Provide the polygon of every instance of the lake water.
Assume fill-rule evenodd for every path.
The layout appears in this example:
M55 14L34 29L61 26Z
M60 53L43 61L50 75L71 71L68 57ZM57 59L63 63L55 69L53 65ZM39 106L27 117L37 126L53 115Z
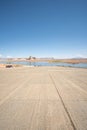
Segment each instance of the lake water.
M61 63L57 62L59 63L56 63L52 62L54 63L46 62L29 62L25 61L13 62L14 61L10 62L11 65L12 64L17 64L21 65L34 66L62 66L69 67L67 66L72 67L74 67L87 68L87 63L71 64L67 63ZM5 64L9 63L8 61L0 61L0 63Z

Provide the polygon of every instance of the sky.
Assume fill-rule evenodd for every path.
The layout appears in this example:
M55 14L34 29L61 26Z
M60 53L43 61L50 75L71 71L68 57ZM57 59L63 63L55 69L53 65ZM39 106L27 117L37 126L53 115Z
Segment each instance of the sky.
M87 0L0 0L0 57L27 57L31 56L40 57L44 57L65 58L86 57L87 57Z

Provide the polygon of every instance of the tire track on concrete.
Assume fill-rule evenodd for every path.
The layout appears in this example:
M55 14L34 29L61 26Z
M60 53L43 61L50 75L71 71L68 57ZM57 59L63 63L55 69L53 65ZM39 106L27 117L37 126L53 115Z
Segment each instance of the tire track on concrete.
M0 101L0 105L2 105L5 101L8 100L15 92L24 86L24 84L27 84L27 82L29 82L30 81L30 79L28 79L22 82L20 81L20 83L16 85L16 88L14 90L12 90L12 92L10 92L10 94L8 94L8 96L4 97L4 99ZM20 84L21 83L21 85ZM20 85L20 86L19 85ZM19 86L19 87L18 86Z
M54 81L52 76L49 72L49 75L51 79L56 90L62 104L66 113L67 113L69 119L72 127L73 127L73 130L77 130L75 125L72 119L66 106L64 102L58 89L56 86L55 81Z
M87 85L85 82L79 79L78 77L76 77L77 79L76 80L72 79L72 77L71 74L67 74L66 72L65 73L67 76L66 77L68 77L68 78L65 78L64 76L60 76L63 77L63 79L65 79L68 84L72 85L72 87L73 87L79 90L80 92L84 93L85 95L87 95L87 91L86 90L84 90L84 88L81 87L81 85L77 83L77 81L83 82L84 84ZM64 74L62 73L62 75ZM61 73L60 73L61 74ZM70 80L69 80L70 79Z

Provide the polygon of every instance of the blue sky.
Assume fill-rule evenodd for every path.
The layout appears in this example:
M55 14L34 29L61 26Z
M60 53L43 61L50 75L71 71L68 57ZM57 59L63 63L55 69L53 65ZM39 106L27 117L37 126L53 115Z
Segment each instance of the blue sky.
M27 57L31 55L33 56L40 57L50 57L61 58L82 57L87 57L87 0L0 0L0 57L9 57L7 56L14 57Z

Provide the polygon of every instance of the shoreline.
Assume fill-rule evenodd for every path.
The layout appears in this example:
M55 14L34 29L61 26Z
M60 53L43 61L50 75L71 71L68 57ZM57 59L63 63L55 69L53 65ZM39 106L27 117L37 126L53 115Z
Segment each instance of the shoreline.
M68 66L60 65L59 66L57 65L53 66L49 65L50 66L40 65L29 65L15 64L0 64L0 68L18 68L23 67L21 68L26 67L57 67L70 68L78 68L87 69L87 67L82 67L74 66L70 66L66 65Z
M6 60L0 59L0 62L8 62L6 63L15 62L32 62L30 63L37 62L42 62L55 63L62 63L73 64L86 63L87 63L87 58L84 58L80 59L33 59L29 60L25 59L19 59L21 60L17 59L4 59Z
M24 65L12 64L0 64L0 68L14 68L19 67L23 67ZM8 67L9 66L11 67Z

